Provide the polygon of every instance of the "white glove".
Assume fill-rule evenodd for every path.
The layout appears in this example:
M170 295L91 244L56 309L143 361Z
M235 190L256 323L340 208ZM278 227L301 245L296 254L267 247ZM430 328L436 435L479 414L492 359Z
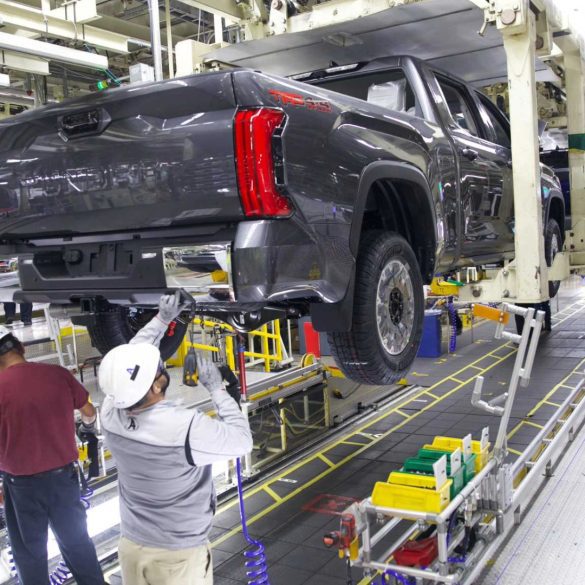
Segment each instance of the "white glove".
M158 317L163 323L168 324L179 316L183 308L180 301L181 297L180 291L176 291L175 295L163 295L159 302L159 308Z
M224 388L222 374L216 365L208 358L203 357L199 354L197 354L197 362L199 381L211 392L217 390L223 390Z

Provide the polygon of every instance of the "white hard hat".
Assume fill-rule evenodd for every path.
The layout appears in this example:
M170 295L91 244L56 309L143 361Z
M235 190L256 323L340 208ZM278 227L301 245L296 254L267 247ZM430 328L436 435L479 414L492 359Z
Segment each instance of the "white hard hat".
M154 381L159 368L160 358L160 351L153 345L146 343L120 345L108 352L101 362L98 377L101 390L113 399L115 407L121 409L131 407L142 399L147 393Z

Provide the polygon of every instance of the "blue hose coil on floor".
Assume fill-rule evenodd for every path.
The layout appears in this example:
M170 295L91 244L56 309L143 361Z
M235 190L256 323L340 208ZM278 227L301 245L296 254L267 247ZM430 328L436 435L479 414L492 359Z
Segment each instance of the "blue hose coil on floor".
M241 462L238 457L236 465L238 490L239 506L243 533L245 538L249 545L255 547L255 549L243 553L246 559L245 565L247 570L248 585L270 585L268 574L268 569L264 546L260 541L256 540L249 535L246 518L243 495L243 485L241 469Z

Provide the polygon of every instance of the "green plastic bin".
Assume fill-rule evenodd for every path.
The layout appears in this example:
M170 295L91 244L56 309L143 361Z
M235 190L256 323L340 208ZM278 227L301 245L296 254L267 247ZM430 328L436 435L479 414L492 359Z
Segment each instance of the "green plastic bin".
M429 459L410 458L405 461L402 471L410 473L417 473L427 475L434 475L433 464L436 462ZM450 491L450 496L452 500L463 488L465 484L465 467L463 464L454 475L451 473L449 456L447 458L447 472L448 478L452 480Z
M447 455L448 467L448 474L449 472L451 451L428 449L424 448L419 450L418 455L418 459L426 459L434 462L439 460L443 455ZM462 468L464 471L464 486L475 476L475 466L476 454L472 453L466 460L462 461Z

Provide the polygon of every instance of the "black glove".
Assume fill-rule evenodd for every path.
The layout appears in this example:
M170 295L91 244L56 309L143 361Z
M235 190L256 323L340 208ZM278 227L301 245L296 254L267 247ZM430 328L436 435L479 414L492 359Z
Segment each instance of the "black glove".
M222 378L226 383L226 390L230 396L234 399L240 407L241 396L240 387L239 381L232 370L226 365L222 365L218 368L222 376Z

